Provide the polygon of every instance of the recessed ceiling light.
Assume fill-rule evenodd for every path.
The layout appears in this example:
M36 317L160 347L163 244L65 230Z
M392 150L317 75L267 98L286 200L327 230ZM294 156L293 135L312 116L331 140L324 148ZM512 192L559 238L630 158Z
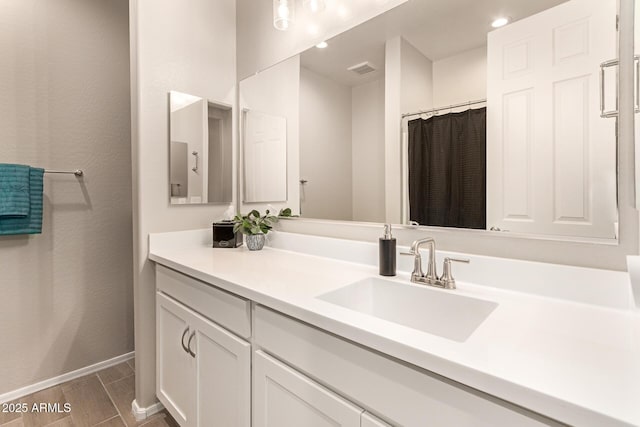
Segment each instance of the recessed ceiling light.
M494 28L498 28L503 26L509 23L510 22L510 18L508 17L502 17L495 19L491 24L491 26Z
M313 13L315 13L322 12L326 7L326 5L325 0L304 0L304 7L306 8Z
M328 47L328 43L325 41L323 41L319 43L316 46L316 48L323 49L327 47Z
M345 19L348 17L349 13L348 9L343 5L342 4L338 6L337 12L339 17L343 19Z

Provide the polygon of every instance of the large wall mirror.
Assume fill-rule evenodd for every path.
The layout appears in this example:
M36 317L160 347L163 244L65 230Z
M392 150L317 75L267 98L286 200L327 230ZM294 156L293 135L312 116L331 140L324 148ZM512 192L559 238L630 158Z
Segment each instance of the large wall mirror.
M171 90L169 94L170 139L169 156L170 166L169 199L171 204L227 204L232 202L232 107L226 104L208 100L202 97Z
M279 135L286 138L286 164L280 164L279 186L289 185L281 202L302 217L474 229L497 233L611 241L617 238L616 120L606 113L617 108L616 69L600 65L617 57L616 0L445 0L439 1L410 1L298 55L240 82L240 105L287 122ZM257 156L246 156L253 145L246 130L240 134L246 159L251 159L254 170ZM245 163L240 179L252 179ZM277 164L268 156L261 156L272 167Z

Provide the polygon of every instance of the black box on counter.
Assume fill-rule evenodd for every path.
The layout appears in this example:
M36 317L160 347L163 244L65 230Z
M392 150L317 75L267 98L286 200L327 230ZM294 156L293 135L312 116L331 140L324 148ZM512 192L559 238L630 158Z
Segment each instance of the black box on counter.
M242 233L236 233L233 231L234 225L234 221L223 221L219 222L214 222L212 226L213 228L213 248L235 248L241 246L243 243L243 237Z

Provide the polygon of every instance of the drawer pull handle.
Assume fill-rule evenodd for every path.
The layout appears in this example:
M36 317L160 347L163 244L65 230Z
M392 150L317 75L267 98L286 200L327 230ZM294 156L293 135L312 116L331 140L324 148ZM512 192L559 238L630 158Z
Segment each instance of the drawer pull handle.
M195 337L196 331L193 331L189 338L187 346L188 348L188 352L194 359L196 355L196 353L191 350L191 343L194 337Z
M189 326L187 326L187 327L184 331L182 335L181 342L182 347L185 352L189 353L189 350L186 345L185 347L184 341L185 337L189 331Z

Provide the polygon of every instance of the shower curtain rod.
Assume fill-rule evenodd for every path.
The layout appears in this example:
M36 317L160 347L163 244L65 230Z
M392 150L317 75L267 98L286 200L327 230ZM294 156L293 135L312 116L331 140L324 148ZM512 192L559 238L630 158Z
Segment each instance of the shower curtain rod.
M403 113L401 118L429 113L434 113L442 110L446 110L451 109L478 104L482 103L486 103L488 101L485 99L480 99L482 100L471 101L463 103L450 105L444 107L436 108L410 113Z

